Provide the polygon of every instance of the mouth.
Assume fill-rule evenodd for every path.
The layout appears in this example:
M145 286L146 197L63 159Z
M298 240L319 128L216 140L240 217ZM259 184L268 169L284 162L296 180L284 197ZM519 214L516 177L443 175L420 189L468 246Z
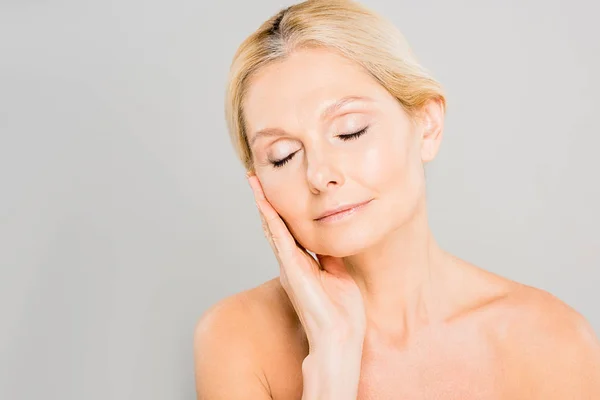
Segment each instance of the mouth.
M347 205L341 206L323 213L322 215L315 219L315 221L320 222L332 222L340 220L349 216L359 211L374 199L371 199L364 202Z

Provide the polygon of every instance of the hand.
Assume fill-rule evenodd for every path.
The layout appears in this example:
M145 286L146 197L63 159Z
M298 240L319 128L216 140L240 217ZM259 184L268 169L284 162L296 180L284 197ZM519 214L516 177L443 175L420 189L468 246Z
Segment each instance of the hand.
M248 172L247 177L254 194L262 221L264 232L277 258L280 268L280 282L288 295L305 330L312 351L324 341L326 347L333 341L350 342L362 346L366 327L365 309L361 293L353 278L348 273L341 258L317 254L318 262L298 243L288 229L284 221L265 197L262 187L256 175Z

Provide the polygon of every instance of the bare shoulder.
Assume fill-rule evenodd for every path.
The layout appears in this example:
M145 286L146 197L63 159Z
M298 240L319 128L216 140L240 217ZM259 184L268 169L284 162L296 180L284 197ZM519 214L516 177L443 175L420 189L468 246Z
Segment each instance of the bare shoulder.
M467 315L487 337L498 355L507 390L512 393L507 397L550 400L555 399L600 399L600 345L596 334L589 323L580 313L550 292L511 280L454 257L458 279L449 281L463 294L459 317Z
M522 284L517 284L505 298L502 304L511 310L509 322L513 323L506 326L512 333L526 335L530 338L532 334L536 334L536 342L543 346L545 340L552 341L563 341L568 343L594 347L598 345L598 341L591 326L584 316L556 296L545 290Z
M589 323L580 313L550 292L514 281L454 257L455 262L460 268L455 269L457 278L448 281L463 294L463 303L471 307L463 307L468 311L481 311L493 325L498 336L502 338L514 338L531 339L534 333L537 341L541 345L544 339L551 340L566 340L570 342L579 337L578 343L594 347L598 341Z
M496 329L499 338L503 343L509 364L515 368L513 372L517 375L522 389L528 392L528 398L561 399L585 399L600 398L600 344L595 332L587 320L577 311L554 295L544 290L519 283L501 302L505 317L499 320Z
M194 332L194 358L197 394L199 399L228 399L245 398L268 399L273 398L270 381L271 369L276 363L286 362L276 358L280 353L294 351L294 335L297 331L294 311L277 277L255 287L222 299L205 311L196 324Z

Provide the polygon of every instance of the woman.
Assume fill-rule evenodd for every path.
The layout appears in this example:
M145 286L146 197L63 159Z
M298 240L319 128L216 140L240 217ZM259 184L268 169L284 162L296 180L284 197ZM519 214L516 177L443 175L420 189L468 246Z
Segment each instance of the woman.
M260 286L222 300L203 315L195 331L196 381L199 400L235 399L600 399L600 346L590 326L580 314L548 293L498 276L447 253L435 242L427 223L424 165L436 157L444 130L445 98L439 84L418 64L401 34L387 21L352 1L307 1L287 8L268 20L240 46L232 64L226 108L230 134L248 174L264 228L280 266L280 276Z

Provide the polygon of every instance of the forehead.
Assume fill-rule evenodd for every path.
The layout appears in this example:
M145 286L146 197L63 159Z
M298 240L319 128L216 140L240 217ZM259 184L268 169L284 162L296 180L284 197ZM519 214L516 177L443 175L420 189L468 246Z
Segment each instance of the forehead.
M294 52L282 61L275 62L264 67L250 80L247 94L244 100L244 116L249 132L270 127L288 127L294 124L305 124L314 122L324 108L343 97L350 96L363 96L376 99L389 94L358 64L330 50L322 49L302 49Z

